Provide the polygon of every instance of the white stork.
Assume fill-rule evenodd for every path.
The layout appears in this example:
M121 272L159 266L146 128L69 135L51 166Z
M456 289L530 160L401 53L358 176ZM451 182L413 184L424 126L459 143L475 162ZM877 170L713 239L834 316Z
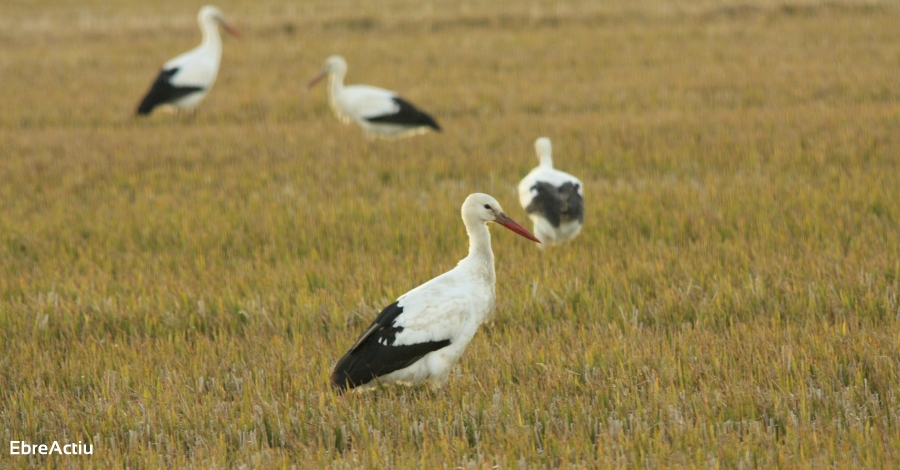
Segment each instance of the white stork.
M396 137L426 133L430 129L441 131L440 127L432 117L391 91L366 85L344 85L344 80L347 70L347 64L343 56L333 55L328 58L321 72L308 83L310 89L325 77L329 77L328 93L330 106L337 117L346 125L353 121L360 125L369 137Z
M451 369L459 359L481 323L491 315L495 306L495 281L494 258L491 248L491 239L487 223L495 222L528 239L539 242L532 234L505 214L496 200L489 195L477 193L469 195L462 206L461 213L469 238L469 254L453 269L404 294L383 310L349 350L337 363L332 372L331 383L339 392L357 387L371 388L380 383L416 385L427 381L438 388L446 381Z
M219 24L232 36L239 37L239 32L224 20L219 9L210 5L202 7L197 15L203 38L201 45L166 62L159 74L137 109L137 115L149 115L155 107L162 105L171 105L179 109L188 109L197 105L206 95L216 80L222 52L222 44L218 29Z
M535 148L540 164L521 180L518 186L520 202L534 223L534 233L543 243L560 243L574 238L581 230L583 223L583 186L580 180L570 174L553 168L550 138L540 137L535 142Z

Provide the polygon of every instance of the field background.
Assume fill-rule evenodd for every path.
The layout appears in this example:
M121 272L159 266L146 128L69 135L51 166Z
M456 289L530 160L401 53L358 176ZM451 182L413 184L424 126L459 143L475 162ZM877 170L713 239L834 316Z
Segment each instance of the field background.
M195 6L178 1L4 0L0 10L0 467L286 468L790 467L895 467L900 465L900 10L899 2L569 1L222 1L217 4L245 37L225 39L220 79L195 116L156 114L142 121L131 116L162 62L199 43ZM553 139L557 165L586 182L585 228L575 242L543 253L509 231L493 229L499 296L496 320L477 334L443 390L393 388L339 397L328 389L328 370L383 306L403 292L452 267L467 251L458 207L470 192L489 192L519 221L529 225L514 187L536 162L532 141L542 134ZM340 125L327 108L324 86L307 92L305 85L332 52L347 57L349 82L390 87L434 114L446 132L392 142L367 141L358 128ZM94 443L91 457L10 457L8 441Z

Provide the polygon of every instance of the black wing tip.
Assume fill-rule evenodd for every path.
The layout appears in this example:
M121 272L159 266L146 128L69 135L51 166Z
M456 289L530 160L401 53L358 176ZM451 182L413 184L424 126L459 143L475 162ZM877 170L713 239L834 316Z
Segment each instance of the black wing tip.
M166 101L160 99L161 92L160 87L155 83L154 86L148 91L147 95L143 98L136 111L136 115L141 116L145 116L151 114L154 109Z
M333 389L339 395L344 393L355 387L355 385L351 383L349 377L346 376L335 371L330 378L330 382Z
M146 106L143 104L141 104L136 111L135 115L138 116L148 116L152 111L154 107L155 106Z
M442 132L442 129L433 116L425 112L415 108L421 116L421 122L426 126L433 129L438 132Z
M154 99L155 90L159 90L155 83L153 88L151 88L143 98L138 106L136 111L136 115L141 116L145 116L150 114L160 103L159 101Z
M419 115L419 124L430 128L441 133L442 129L433 117L429 114L425 112L413 107L417 111Z

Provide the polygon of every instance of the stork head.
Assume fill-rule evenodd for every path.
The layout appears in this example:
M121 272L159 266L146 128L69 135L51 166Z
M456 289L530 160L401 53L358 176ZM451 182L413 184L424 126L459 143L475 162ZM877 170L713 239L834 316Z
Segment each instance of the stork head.
M526 229L504 213L499 203L496 199L489 195L481 193L474 193L469 195L463 204L461 210L463 219L467 226L472 223L480 223L485 224L491 222L495 222L514 232L530 240L540 243L538 239Z
M546 137L539 137L535 142L535 149L536 153L541 165L544 165L552 167L552 148L550 139Z
M314 86L325 77L332 73L342 77L346 74L347 66L346 60L341 55L333 55L328 57L320 73L313 78L308 84L308 88L312 88Z
M213 25L218 24L229 34L236 37L240 37L240 32L224 20L224 17L221 12L217 7L210 5L206 5L201 8L198 14L198 22L202 25Z

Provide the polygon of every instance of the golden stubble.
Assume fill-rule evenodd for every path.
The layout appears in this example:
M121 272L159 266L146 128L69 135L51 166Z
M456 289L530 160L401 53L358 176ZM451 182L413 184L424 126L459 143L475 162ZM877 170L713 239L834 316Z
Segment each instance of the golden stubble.
M162 62L200 42L193 12L177 2L95 2L0 5L0 98L0 345L0 427L4 440L93 442L93 457L2 458L12 466L249 467L654 467L889 467L898 465L900 364L898 106L899 9L892 4L846 3L616 2L391 2L218 3L244 39L226 38L218 83L193 115L131 116ZM379 311L398 295L453 266L467 251L458 207L471 191L495 195L509 215L525 224L514 186L536 163L532 145L538 135L553 139L556 165L585 182L585 229L573 243L542 252L505 230L493 230L498 280L498 316L474 340L444 390L392 388L338 397L328 389L328 369ZM368 141L357 127L341 125L329 112L324 89L304 89L329 54L348 58L347 81L391 88L434 115L446 131L394 142Z

